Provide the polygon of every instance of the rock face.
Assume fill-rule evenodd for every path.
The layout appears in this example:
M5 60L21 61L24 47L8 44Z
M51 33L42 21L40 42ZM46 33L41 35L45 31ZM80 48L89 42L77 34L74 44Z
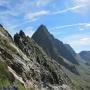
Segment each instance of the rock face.
M56 39L48 32L47 28L43 25L42 24L34 34L32 37L33 41L34 39L36 43L37 41L38 46L39 44L47 54L48 56L55 60L66 68L70 70L72 72L78 74L78 72L74 66L73 64L76 64L78 65L78 61L76 60L70 47L71 46L68 46L64 44L62 44L64 43ZM72 65L66 62L65 62L64 58L65 59L69 62L72 63Z
M25 35L23 31L19 31L21 32L16 34L15 33L14 40L12 38L10 34L2 27L0 27L0 62L2 62L8 66L6 68L9 74L10 75L6 77L8 83L7 86L10 85L16 85L19 89L20 90L74 90L74 86L71 80L62 69L60 64L59 64L54 60L48 57L44 51L43 52L42 48L37 45L32 39ZM0 84L3 86L0 86L1 89L4 86L2 82L3 82L4 82L4 78L1 77L1 74L0 77ZM9 77L13 77L9 79L8 79ZM6 71L5 72L6 74ZM2 81L1 80L2 78Z

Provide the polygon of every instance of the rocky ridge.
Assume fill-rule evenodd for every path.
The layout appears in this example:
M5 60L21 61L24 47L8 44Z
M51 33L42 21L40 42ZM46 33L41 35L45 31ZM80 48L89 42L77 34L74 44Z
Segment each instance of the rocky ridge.
M7 65L7 67L5 67L10 75L6 77L7 79L7 85L14 85L18 86L19 90L57 90L74 90L74 86L71 80L62 69L60 65L54 60L48 57L44 51L43 51L41 47L37 45L35 41L32 40L32 39L25 35L23 31L19 31L21 32L16 34L15 33L14 40L13 39L9 33L2 27L4 26L0 26L0 62L1 62ZM6 86L2 83L4 80L4 78L2 78L1 84L1 88L3 85ZM5 74L1 74L4 75L6 75ZM19 82L19 87L18 85ZM4 72L6 73L6 71ZM1 75L0 77L1 79ZM12 80L11 78L12 76Z

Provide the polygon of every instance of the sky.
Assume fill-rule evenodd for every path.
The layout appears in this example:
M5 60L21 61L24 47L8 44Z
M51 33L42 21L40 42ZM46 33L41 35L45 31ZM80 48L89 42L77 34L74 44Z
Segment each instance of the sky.
M41 24L43 24L48 28L49 32L55 36L55 38L56 38L66 43L70 44L77 53L83 50L85 50L89 51L90 49L90 0L0 0L0 24L1 24L10 32L12 36L17 32L18 32L21 30L22 30L28 35L31 37L32 35L37 29Z

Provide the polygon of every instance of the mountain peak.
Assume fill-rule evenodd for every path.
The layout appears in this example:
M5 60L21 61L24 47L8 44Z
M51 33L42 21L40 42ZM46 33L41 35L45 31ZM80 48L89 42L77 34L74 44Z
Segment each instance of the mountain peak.
M45 25L41 24L43 25L40 25L36 32L37 33L44 34L48 34L49 33L48 30Z
M46 40L49 39L50 40L52 36L45 25L41 24L43 25L40 25L39 27L33 35L32 38L34 39L36 39L37 36L38 41L42 39L42 40ZM35 37L36 38L34 38L34 37Z
M42 24L42 25L39 26L39 27L33 35L32 38L34 40L37 42L41 42L40 41L42 42L42 40L44 44L45 40L48 41L46 40L50 40L51 41L53 37L48 30L46 26Z
M41 24L38 29L44 30L47 29L45 25Z

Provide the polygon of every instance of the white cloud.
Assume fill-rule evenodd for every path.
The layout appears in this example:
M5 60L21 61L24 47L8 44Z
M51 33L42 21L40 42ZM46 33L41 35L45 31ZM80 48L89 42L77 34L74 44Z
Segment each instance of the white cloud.
M85 25L87 26L85 27L90 27L90 23L89 23Z
M80 41L82 41L86 42L90 40L90 38L81 38Z
M16 16L23 13L23 15L28 14L28 12L32 13L34 8L35 12L37 12L39 6L39 8L42 6L46 5L54 0L18 0L18 1L13 8L9 5L11 4L8 5L10 10L10 11L7 12L14 16ZM43 12L44 12L44 11L43 10Z
M37 7L43 6L47 5L53 1L54 0L37 0L34 2Z
M85 30L90 29L90 23L84 23L84 24L80 26L80 31L84 31Z
M84 13L85 14L90 8L90 0L71 0L72 4L72 8L70 4L66 9L60 10L58 10L51 13L53 14L60 14L65 13L71 11L69 12L73 12L83 14Z
M32 20L44 15L48 15L49 13L49 11L43 10L41 11L40 11L32 13L31 12L26 15L25 18L31 20Z
M9 0L0 0L0 5L4 5L9 3Z
M65 10L59 10L52 13L53 14L59 14L71 11L71 12L75 10L79 9L83 7L83 5L79 5L72 7L64 9Z
M78 40L76 40L76 45L81 44L78 46L83 45L90 45L90 37L83 37ZM75 41L74 40L74 42L75 42Z
M90 45L90 37L88 33L87 35L81 34L74 34L76 35L71 35L63 39L63 41L64 41L70 44L74 47L85 46L86 45Z
M81 13L81 14L85 14L90 8L90 0L72 0L73 4L76 5L82 5L84 7L77 9L75 9L74 12Z
M77 5L77 6L69 8L62 10L53 11L45 10L38 11L31 13L33 12L27 13L26 14L25 18L28 19L32 20L33 19L40 17L38 16L49 15L54 15L63 13L71 11L71 12L76 9L82 8L84 6L82 5Z
M87 28L90 28L90 23L75 23L77 24L72 24L60 26L57 26L50 29L51 30L57 30L65 28L74 27L75 26L80 27L80 30L83 30Z
M76 5L81 5L79 4L84 5L90 5L90 0L73 0L73 3Z
M80 31L84 31L85 29L81 27L80 26Z

